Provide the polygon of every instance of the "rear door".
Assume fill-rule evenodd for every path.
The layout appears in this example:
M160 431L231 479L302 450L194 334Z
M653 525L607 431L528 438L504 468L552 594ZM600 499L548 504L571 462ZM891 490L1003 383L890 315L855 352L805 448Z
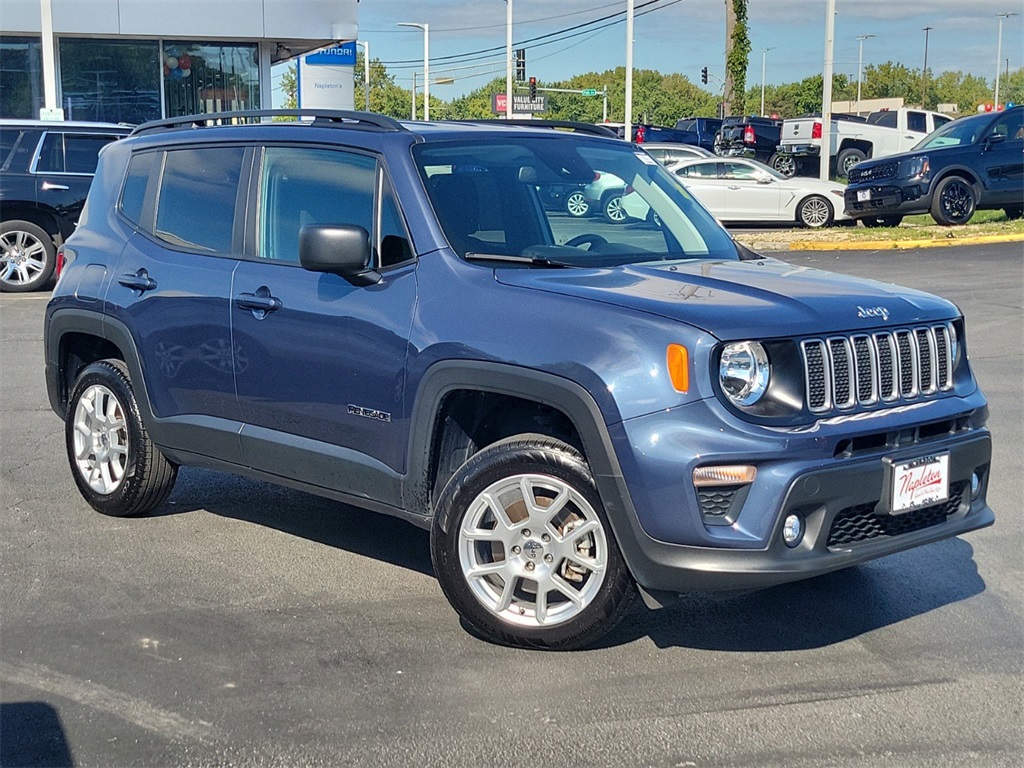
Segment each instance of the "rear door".
M982 202L988 204L1019 206L1024 202L1024 111L1017 109L1008 112L994 122L986 135L979 144L976 151L980 151L980 161L985 177L985 185L987 189Z
M129 327L136 342L151 405L162 445L241 464L239 408L235 392L235 371L246 366L246 351L232 348L229 309L233 273L242 247L245 189L254 151L241 146L217 146L136 153L131 160L120 205L121 214L137 228L125 246L106 294L107 310Z
M725 199L725 183L719 179L719 169L721 162L717 160L711 160L704 162L689 164L673 171L687 190L691 192L706 209L717 218L723 219L726 206Z
M246 461L251 467L282 476L399 505L398 484L387 482L403 471L408 424L403 393L407 348L417 294L415 264L403 220L387 179L375 156L354 150L269 145L265 149L251 197L256 201L254 257L238 265L231 307L234 347L245 355L246 365L236 368L236 387L244 425L241 437ZM315 224L358 225L371 235L382 278L376 285L356 286L338 275L306 271L299 263L299 232L305 226ZM262 297L271 309L256 307Z

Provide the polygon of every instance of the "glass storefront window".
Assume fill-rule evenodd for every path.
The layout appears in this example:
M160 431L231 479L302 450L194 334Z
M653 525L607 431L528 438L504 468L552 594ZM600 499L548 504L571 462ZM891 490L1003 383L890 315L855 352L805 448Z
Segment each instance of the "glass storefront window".
M59 42L61 97L66 119L132 123L136 124L161 118L159 70L159 45L157 41L117 41L90 39L71 39L62 38Z
M41 43L39 38L0 36L0 116L12 119L38 119L40 109L44 104L41 57Z
M168 117L214 112L256 109L260 108L258 48L255 44L220 44L174 41L165 41L163 67L166 113Z

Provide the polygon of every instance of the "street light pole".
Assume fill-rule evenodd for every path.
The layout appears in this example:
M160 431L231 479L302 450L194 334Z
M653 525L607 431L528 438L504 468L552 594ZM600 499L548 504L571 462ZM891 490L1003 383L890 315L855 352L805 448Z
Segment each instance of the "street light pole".
M933 28L927 25L923 30L925 32L924 65L922 75L922 94L921 105L923 109L926 105L927 70L928 48L929 33Z
M357 41L356 45L364 47L364 110L370 112L370 67L369 63L370 49L368 41Z
M1000 77L1000 66L1002 57L1001 50L1003 21L1009 17L1019 15L1014 12L1006 12L995 15L998 21L998 33L995 86L994 92L993 109L998 109L999 103Z
M424 39L424 72L423 81L424 103L424 121L429 121L429 23L397 23L398 26L419 28L423 31ZM415 105L415 96L413 102Z
M506 106L505 113L506 119L512 119L513 111L513 0L505 0L507 6L506 13Z
M834 57L834 33L836 9L836 0L827 0L826 17L825 52L823 66L823 93L821 114L822 118L822 128L819 178L825 181L829 180L830 162L832 143L832 108Z
M762 117L765 116L765 83L766 61L766 55L768 51L776 49L774 48L776 47L762 48L762 66L761 89L761 94L760 113Z
M624 124L624 139L628 142L632 140L632 101L633 79L633 45L634 23L634 0L627 0L626 31L627 42L626 53Z
M859 35L857 39L859 42L858 68L857 83L857 113L860 113L862 75L863 48L864 40L876 37L873 34Z

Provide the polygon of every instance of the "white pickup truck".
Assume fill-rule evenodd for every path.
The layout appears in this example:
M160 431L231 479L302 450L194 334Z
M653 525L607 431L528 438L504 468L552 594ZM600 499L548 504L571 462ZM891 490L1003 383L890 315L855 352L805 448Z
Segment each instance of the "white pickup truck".
M907 151L936 128L950 121L950 117L941 113L909 108L872 112L865 121L852 116L833 117L831 124L830 160L838 177L845 178L851 166L868 158L876 158ZM780 144L772 161L773 167L787 177L802 172L817 173L821 149L822 121L820 117L813 116L784 120L782 128Z

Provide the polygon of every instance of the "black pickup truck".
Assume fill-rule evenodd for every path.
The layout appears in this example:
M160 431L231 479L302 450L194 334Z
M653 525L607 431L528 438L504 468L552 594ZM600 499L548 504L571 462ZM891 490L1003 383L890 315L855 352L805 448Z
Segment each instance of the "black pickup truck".
M753 116L732 116L724 118L720 129L715 137L714 146L715 153L722 156L736 156L752 158L769 165L781 138L782 121Z
M678 120L675 125L675 130L684 131L694 135L694 140L686 142L694 144L710 151L714 151L714 143L715 137L722 126L722 120L717 118L701 117L689 117Z

